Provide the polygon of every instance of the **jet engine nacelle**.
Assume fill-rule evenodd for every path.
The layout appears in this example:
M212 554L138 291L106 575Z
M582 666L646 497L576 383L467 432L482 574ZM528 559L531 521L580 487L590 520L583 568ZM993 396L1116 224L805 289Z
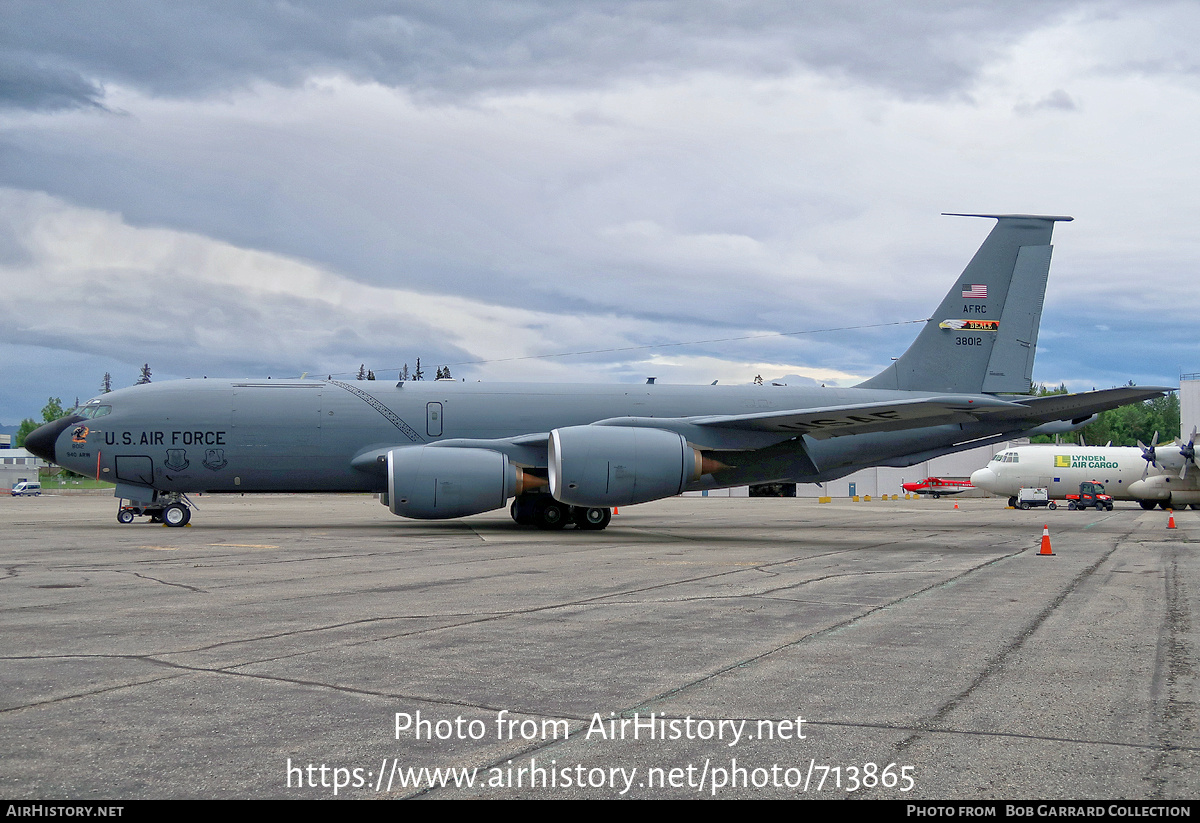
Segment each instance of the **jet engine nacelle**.
M508 499L524 490L526 483L524 475L520 469L512 465L506 455L486 449L413 446L389 450L387 457L388 503L390 511L397 515L420 519L445 519L475 514L503 507Z
M679 494L691 480L698 479L707 463L697 450L688 445L684 437L674 432L660 429L614 426L574 426L551 431L548 447L548 470L551 495L560 502L583 507L605 507L636 504Z

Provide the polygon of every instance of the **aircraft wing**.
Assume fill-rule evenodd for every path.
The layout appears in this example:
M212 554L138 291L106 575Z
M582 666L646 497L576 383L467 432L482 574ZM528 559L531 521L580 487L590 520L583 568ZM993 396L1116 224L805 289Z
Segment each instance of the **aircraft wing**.
M716 427L749 431L802 434L818 439L872 432L885 432L940 425L973 422L998 413L1021 417L1029 413L1024 406L1010 401L981 395L944 395L917 399L732 415L722 415L688 418L691 424L704 427Z
M1051 422L1063 420L1082 420L1094 414L1124 405L1156 398L1178 389L1171 387L1146 387L1132 386L1061 395L1034 397L1008 398L1018 407L1024 407L1025 411L1017 409L1004 410L998 413L1001 418L1016 418L1041 422Z
M877 432L886 432L979 421L1012 421L1013 430L1028 429L1047 422L1084 419L1101 411L1160 396L1175 389L1163 387L1123 387L1068 395L995 397L987 395L942 395L914 399L739 414L672 418L624 417L597 420L591 425L656 428L675 431L702 448L755 450L780 442L780 435L805 435L817 439ZM437 447L486 449L506 454L516 465L545 466L548 431L496 439L454 438L430 444ZM381 471L389 446L359 455L351 464L364 471Z

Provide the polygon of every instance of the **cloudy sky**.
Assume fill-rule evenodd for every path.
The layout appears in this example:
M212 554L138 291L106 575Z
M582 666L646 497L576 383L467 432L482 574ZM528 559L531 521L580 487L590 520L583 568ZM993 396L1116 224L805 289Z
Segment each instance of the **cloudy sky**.
M1034 379L1081 389L1126 383L1176 385L1180 372L1200 371L1196 337L1200 105L1200 6L1192 2L845 2L841 0L389 2L55 2L0 0L0 273L8 303L0 329L0 424L37 415L47 396L90 398L108 371L116 387L132 384L146 361L155 377L353 374L361 362L385 378L417 359L471 380L739 382L788 374L847 386L880 370L909 343L927 316L992 226L990 221L938 216L941 211L1071 214L1077 221L1059 225Z

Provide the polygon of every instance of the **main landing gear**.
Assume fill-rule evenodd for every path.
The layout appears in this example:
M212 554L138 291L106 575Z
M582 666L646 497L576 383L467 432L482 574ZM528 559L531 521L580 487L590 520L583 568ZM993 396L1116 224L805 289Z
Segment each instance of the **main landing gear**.
M578 530L604 530L611 520L612 514L610 508L600 507L580 507L568 505L555 500L549 494L524 494L515 498L510 508L510 513L514 521L520 525L531 525L544 530L555 530L564 528L568 523L573 523Z
M117 516L118 523L131 524L137 516L148 516L152 523L161 523L170 527L184 527L190 522L191 508L179 493L157 494L157 499L151 503L121 500Z

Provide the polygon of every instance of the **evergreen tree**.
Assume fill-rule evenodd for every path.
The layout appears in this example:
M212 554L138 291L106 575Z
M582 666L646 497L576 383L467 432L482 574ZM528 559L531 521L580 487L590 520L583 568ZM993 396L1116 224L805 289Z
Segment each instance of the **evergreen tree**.
M374 376L373 370L368 370L366 380L371 381L375 381L376 379L375 374Z
M102 380L101 389L101 393L110 393L112 389L111 381L112 382L111 374L106 371Z
M412 374L412 379L415 381L419 381L424 379L424 374L421 368L420 362L420 358L417 358L415 368Z
M151 370L147 362L141 368L140 376L135 385L147 384L151 383Z
M406 362L403 367L400 371L398 377L399 381L408 381L410 378L409 368Z
M360 364L360 367L357 373L356 380L364 380L366 377L365 364Z

